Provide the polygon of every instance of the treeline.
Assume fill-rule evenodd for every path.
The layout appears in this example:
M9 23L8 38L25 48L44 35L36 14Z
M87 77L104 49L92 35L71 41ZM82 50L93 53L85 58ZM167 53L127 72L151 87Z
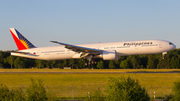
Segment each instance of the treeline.
M98 58L94 59L90 62L88 60L84 59L78 59L60 60L47 60L49 61L41 60L37 60L20 57L11 56L10 53L2 51L0 51L0 67L3 68L30 68L34 67L39 68L57 68L72 67L73 69L92 68L96 69L97 68L101 69L102 68L109 69L107 68L114 69L179 69L180 67L180 49L175 49L171 51L170 51L166 54L164 59L162 59L162 54L158 54L140 55L122 56L121 56L119 60L115 60L105 61L102 59Z

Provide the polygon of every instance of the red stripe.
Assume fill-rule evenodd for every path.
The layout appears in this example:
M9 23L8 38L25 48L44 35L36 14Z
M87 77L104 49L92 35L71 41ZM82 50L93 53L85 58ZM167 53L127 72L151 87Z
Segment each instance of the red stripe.
M18 50L22 50L27 49L21 42L14 34L10 29L10 31L11 33L18 48Z

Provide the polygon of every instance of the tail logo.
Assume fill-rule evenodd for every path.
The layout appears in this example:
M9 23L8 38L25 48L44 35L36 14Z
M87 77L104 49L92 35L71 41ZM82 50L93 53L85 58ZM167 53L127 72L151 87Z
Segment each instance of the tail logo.
M29 41L19 32L14 28L10 28L10 31L18 48L20 50L32 48L35 48L35 46Z
M27 41L20 39L20 41L28 50L29 48L29 44L28 46Z

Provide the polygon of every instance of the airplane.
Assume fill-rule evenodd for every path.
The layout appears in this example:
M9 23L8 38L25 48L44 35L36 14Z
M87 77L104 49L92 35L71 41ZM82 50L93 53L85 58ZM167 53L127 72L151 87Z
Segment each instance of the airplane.
M167 52L176 48L176 47L172 42L161 40L144 40L136 41L116 42L102 43L86 44L82 44L76 45L68 44L56 41L51 41L49 42L60 44L60 46L44 47L36 47L28 40L18 31L14 28L9 28L9 29L16 44L18 49L18 51L11 51L11 55L35 59L48 60L53 60L72 59L80 59L85 58L90 60L93 58L101 58L104 60L117 60L122 56L134 55L147 54L151 54L162 53L164 59L164 56Z

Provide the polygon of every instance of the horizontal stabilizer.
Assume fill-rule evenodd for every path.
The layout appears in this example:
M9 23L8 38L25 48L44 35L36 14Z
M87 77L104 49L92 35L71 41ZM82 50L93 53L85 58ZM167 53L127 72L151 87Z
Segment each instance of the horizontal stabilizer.
M29 52L23 52L15 51L11 51L11 53L16 53L25 54L29 54Z

